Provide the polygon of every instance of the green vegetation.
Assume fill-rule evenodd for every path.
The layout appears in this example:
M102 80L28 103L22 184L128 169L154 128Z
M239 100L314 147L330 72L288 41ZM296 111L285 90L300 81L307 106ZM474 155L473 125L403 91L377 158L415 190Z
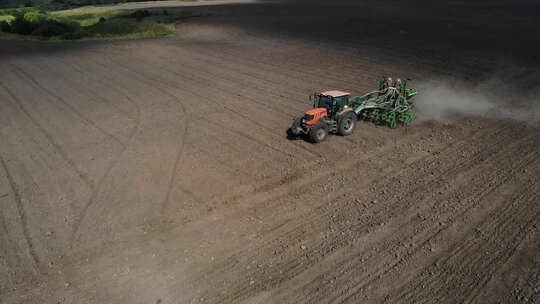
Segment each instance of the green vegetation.
M189 12L176 12L164 10L121 10L108 7L83 7L74 9L48 12L27 8L4 10L0 10L0 38L59 41L66 40L108 40L163 37L168 36L174 33L174 24L188 18L207 16L203 14L197 14Z
M54 9L60 7L69 8L85 6L100 5L108 5L113 4L126 3L141 2L140 0L52 0L47 4L46 4L49 8ZM169 0L151 0L143 1L145 0L141 1L143 2L167 1ZM186 2L199 1L197 0L171 0L174 1L182 1Z
M4 15L0 16L0 22L4 21L9 22L13 20L14 19L16 19L12 16L10 15Z
M98 23L101 18L105 18L107 20L112 18L122 16L126 16L132 12L109 8L107 7L90 7L85 7L66 10L56 11L51 12L50 14L55 17L61 20L68 22L76 22L82 27L94 25L94 24Z
M88 6L101 5L109 5L113 4L126 3L139 2L142 0L0 0L0 8L14 8L31 7L39 9L51 11L52 10L64 10L72 8ZM150 0L146 2L165 1L169 1L167 0ZM199 1L197 0L172 0L175 1Z

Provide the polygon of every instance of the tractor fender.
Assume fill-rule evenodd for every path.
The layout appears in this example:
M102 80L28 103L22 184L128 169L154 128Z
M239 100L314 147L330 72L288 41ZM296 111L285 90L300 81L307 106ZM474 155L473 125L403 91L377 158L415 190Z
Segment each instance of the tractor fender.
M347 108L338 113L339 116L341 117L348 113L349 112L353 111L353 109L354 108L351 107Z
M338 124L340 120L346 116L350 115L354 115L355 119L358 119L358 115L354 110L353 108L347 108L338 113L337 118Z

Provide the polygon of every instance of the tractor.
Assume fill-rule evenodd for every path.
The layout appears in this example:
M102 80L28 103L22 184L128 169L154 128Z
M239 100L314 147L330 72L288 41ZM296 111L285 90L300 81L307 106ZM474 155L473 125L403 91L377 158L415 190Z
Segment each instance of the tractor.
M379 84L379 89L360 96L351 97L350 93L334 90L315 94L309 97L314 101L314 108L308 111L302 116L295 118L291 127L288 131L289 137L295 137L306 134L312 142L319 143L325 140L330 132L331 133L347 136L352 134L357 124L358 118L394 128L399 124L407 126L415 119L412 98L418 94L417 90L406 87L408 82L398 79L394 81L390 78L383 77Z
M325 140L329 133L337 133L343 136L351 135L356 127L358 115L354 112L349 99L350 93L334 90L315 94L309 98L314 101L314 109L307 111L303 116L295 118L292 126L289 130L289 135L296 136L306 134L312 142L319 143Z

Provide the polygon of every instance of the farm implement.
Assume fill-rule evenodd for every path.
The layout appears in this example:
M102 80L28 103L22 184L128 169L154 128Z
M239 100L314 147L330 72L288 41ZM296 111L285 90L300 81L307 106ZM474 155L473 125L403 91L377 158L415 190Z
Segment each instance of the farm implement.
M350 97L350 93L335 90L315 94L309 98L314 101L314 108L308 111L302 116L295 118L291 127L288 131L289 136L294 137L306 134L312 142L318 143L324 141L330 132L344 136L352 134L359 119L394 128L400 125L408 126L415 119L412 98L418 94L417 90L406 87L408 82L398 79L394 81L390 78L385 77L379 83L379 89L361 96Z

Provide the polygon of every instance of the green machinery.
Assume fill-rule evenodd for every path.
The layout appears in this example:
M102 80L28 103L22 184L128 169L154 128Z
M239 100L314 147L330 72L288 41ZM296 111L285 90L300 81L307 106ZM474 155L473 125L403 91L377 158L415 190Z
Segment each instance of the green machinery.
M355 96L350 99L350 105L359 118L376 124L385 125L394 128L399 124L406 126L410 125L415 118L415 113L413 107L412 98L418 94L418 90L407 87L407 81L398 79L394 81L390 78L384 77L379 84L379 89L361 96Z

